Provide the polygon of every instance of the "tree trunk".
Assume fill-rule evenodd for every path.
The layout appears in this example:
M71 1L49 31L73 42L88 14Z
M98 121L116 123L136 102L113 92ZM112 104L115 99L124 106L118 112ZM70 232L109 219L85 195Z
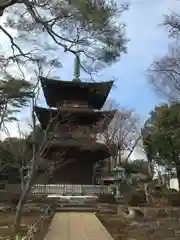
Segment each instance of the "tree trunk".
M14 225L14 234L15 236L18 232L19 234L21 219L23 211L24 205L25 204L29 193L35 177L36 173L36 166L37 160L36 162L37 157L39 157L36 152L35 135L35 126L36 126L34 108L34 98L33 101L33 109L32 113L33 127L33 138L32 136L33 141L32 154L32 158L31 162L29 175L23 190L19 201L16 208L15 222Z
M26 203L27 197L31 188L33 180L35 173L34 175L34 171L31 171L30 175L28 179L24 189L23 188L22 194L19 201L17 206L16 208L16 212L14 228L14 233L16 234L18 233L20 229L20 225L21 217L24 205Z
M148 183L144 183L143 185L144 189L144 191L146 199L147 204L149 204L149 196L148 187Z
M160 171L156 171L158 172L158 184L159 186L163 186L164 184L164 180Z
M108 166L109 164L108 169L109 167L108 171L111 172L112 168L111 170L111 157L109 157L108 162Z
M16 213L14 227L14 234L17 234L19 232L20 228L20 223L23 210L25 204L29 193L34 180L35 175L36 171L36 157L37 157L35 153L35 145L33 151L33 156L31 164L31 168L30 171L29 176L26 183L21 195L20 199L16 208Z

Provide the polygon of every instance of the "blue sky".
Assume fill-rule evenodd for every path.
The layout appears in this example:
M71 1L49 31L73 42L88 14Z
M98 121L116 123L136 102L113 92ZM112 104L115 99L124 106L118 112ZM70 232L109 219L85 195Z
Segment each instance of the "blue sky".
M113 90L111 94L114 99L122 105L130 108L134 108L137 112L144 119L146 118L149 112L154 106L154 105L160 101L154 93L152 87L148 83L145 72L154 59L161 56L167 52L169 40L168 40L165 27L157 26L163 22L163 15L169 13L169 9L173 10L180 6L180 1L179 3L175 0L165 1L167 0L131 0L130 5L130 10L124 14L124 20L127 25L127 35L130 40L128 44L128 53L122 56L121 60L110 68L105 70L103 75L107 78L111 78L113 75L117 80L116 85L118 86Z
M145 72L153 61L155 59L162 56L167 53L169 40L165 28L159 26L163 21L163 15L168 14L170 9L175 10L180 4L177 0L130 0L130 7L129 11L123 14L123 20L127 26L127 38L130 40L127 46L128 48L128 53L123 55L119 62L105 69L98 74L98 80L105 80L116 79L116 87L111 92L110 97L116 100L121 106L134 109L141 116L143 120L147 118L148 114L155 105L161 101L153 91L152 87L148 83ZM63 55L63 68L59 70L58 75L63 80L71 80L73 75L73 65L74 58L70 54ZM41 102L45 100L41 100Z
M121 106L134 109L142 118L142 120L146 119L150 110L154 107L154 105L160 101L154 93L151 87L147 82L147 79L144 73L155 58L159 57L167 53L169 40L168 41L166 30L158 25L162 23L163 19L163 15L169 13L169 10L175 10L180 6L180 2L177 0L130 0L130 7L129 11L124 13L123 20L127 26L127 36L130 40L127 46L128 48L128 53L122 56L119 62L103 70L99 75L99 80L109 80L115 77L116 81L116 87L111 92L110 97L116 100ZM74 60L72 55L63 55L63 68L60 69L58 73L60 79L64 80L68 79L68 80L72 79L73 73L73 68L71 68ZM12 124L8 126L10 127L12 136L17 135L16 126ZM5 45L3 47L7 48L7 38L2 36L0 42ZM22 118L27 121L27 113L22 114ZM122 0L116 0L119 2Z

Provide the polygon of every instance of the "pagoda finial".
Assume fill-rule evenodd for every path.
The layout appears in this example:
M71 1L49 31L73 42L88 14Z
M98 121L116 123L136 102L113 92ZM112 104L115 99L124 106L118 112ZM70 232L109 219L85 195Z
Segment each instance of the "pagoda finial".
M74 79L72 80L76 81L80 81L80 59L79 55L76 55L74 69Z

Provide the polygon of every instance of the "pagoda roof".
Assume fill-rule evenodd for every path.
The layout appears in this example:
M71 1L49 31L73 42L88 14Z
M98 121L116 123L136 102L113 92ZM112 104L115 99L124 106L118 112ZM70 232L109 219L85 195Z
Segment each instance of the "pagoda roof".
M84 141L79 141L76 139L74 140L55 140L47 141L45 146L43 148L43 152L41 152L41 157L50 161L53 159L53 161L57 161L57 162L61 161L65 162L70 160L77 161L93 161L95 162L106 159L106 158L110 157L111 153L110 149L109 148L106 144L90 140Z
M102 130L106 128L112 120L117 110L105 111L95 111L91 109L71 108L50 109L36 106L35 109L36 114L41 124L43 129L47 129L48 124L50 123L51 119L57 117L58 121L63 123L61 124L68 123L68 122L73 123L84 126L87 125L91 125L96 124L102 121L103 121L103 125L99 125L100 130Z
M111 89L114 81L100 82L91 82L71 81L67 81L57 80L41 77L40 78L40 79L44 94L46 101L50 108L51 107L56 107L58 102L59 103L63 101L72 101L87 102L89 106L95 109L100 109L102 108Z

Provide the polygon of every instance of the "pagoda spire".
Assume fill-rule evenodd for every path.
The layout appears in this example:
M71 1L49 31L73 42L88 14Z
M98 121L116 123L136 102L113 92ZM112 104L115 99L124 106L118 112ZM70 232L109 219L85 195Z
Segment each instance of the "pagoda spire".
M74 77L73 81L80 81L80 59L79 55L76 55L74 66Z

